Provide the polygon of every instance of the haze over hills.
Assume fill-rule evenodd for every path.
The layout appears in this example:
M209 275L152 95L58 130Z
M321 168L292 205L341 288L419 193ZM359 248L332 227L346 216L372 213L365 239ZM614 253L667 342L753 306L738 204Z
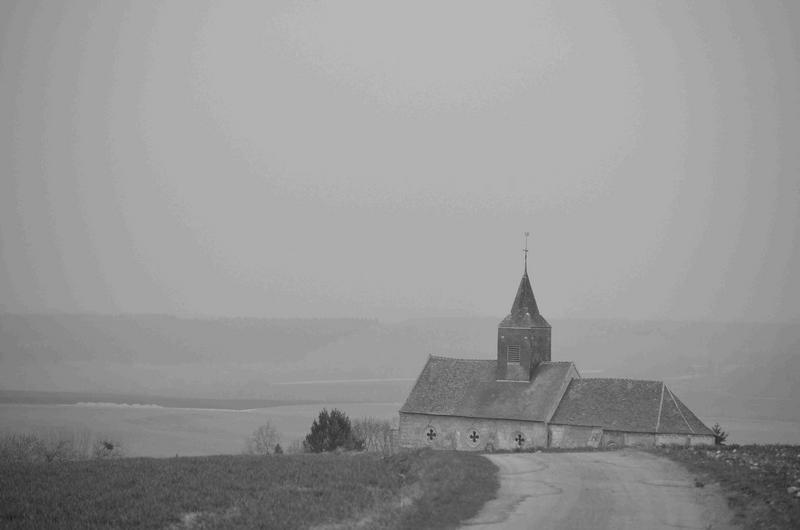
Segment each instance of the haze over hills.
M57 391L158 395L175 397L310 400L402 401L429 354L474 358L494 358L498 317L416 319L395 323L353 319L189 319L155 315L113 316L0 314L0 390ZM584 377L621 377L663 379L700 414L800 420L800 327L788 324L626 321L616 320L553 320L553 360L573 360Z

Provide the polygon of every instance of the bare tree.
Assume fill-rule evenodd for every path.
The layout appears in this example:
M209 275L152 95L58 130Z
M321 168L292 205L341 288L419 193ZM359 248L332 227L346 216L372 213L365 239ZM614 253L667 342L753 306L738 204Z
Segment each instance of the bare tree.
M289 444L286 449L286 453L291 454L299 454L305 452L303 440L299 439L293 439Z
M11 433L0 437L0 460L6 460L37 462L50 462L83 460L92 458L115 457L124 456L120 445L106 436L98 438L92 446L93 434L87 429L77 429L73 430L53 428L25 434ZM111 450L100 451L97 446L102 442L111 445ZM107 449L107 445L102 445L101 449Z
M366 417L356 420L353 424L353 432L355 437L363 442L364 449L368 451L379 452L386 454L390 454L394 452L394 438L396 429L390 421L386 420L382 420L372 417Z
M257 429L256 429L247 441L245 452L249 454L266 455L273 453L275 448L280 443L280 436L276 428L268 421Z

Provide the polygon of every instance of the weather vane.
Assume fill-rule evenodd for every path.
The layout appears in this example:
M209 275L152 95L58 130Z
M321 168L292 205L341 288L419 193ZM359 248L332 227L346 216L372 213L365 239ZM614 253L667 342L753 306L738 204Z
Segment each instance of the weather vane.
M524 252L524 270L526 274L527 272L527 265L528 243L528 238L530 234L531 233L526 231L524 234L525 238L525 244L523 252Z

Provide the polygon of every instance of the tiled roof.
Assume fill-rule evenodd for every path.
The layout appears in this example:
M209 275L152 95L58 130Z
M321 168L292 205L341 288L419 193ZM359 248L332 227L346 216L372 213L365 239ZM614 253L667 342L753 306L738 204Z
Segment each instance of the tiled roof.
M522 278L509 315L504 318L499 327L550 327L549 323L545 320L539 312L537 303L534 296L529 278L526 271Z
M418 413L479 418L491 418L530 421L548 421L554 410L571 377L577 374L571 362L545 362L538 365L530 382L496 381L496 360L470 360L431 356L419 377L406 402L399 411L405 413Z
M634 432L685 434L711 434L710 430L661 382L655 381L620 379L601 379L573 379L551 420L552 424L595 426L610 430Z
M674 400L682 414L683 417L693 430L695 434L713 434L713 431L708 427L675 395L667 388L666 390L668 391ZM665 431L663 426L659 432L665 432Z

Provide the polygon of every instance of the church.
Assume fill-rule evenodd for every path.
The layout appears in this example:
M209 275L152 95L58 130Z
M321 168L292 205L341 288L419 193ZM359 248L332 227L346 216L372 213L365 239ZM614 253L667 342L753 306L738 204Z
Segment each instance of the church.
M509 314L498 326L497 355L495 359L464 359L430 356L400 412L399 447L490 451L541 448L558 448L644 446L673 444L688 445L714 444L714 433L661 381L604 378L582 378L574 364L568 361L551 361L551 326L539 311L527 271L527 251L526 247L524 272Z

